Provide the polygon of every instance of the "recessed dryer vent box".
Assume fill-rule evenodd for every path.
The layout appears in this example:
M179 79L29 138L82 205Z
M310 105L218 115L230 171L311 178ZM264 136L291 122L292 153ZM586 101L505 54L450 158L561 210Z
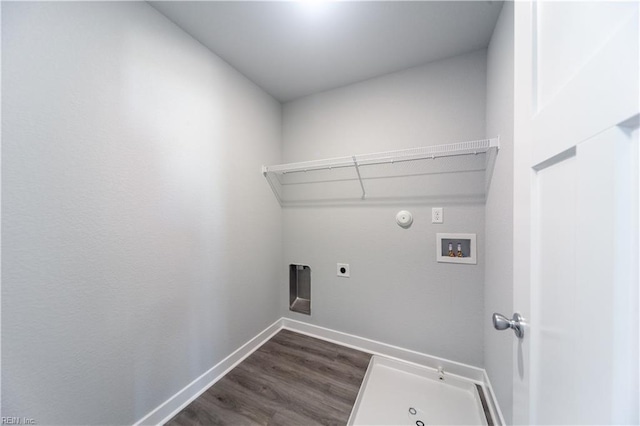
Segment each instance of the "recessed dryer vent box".
M476 234L460 233L436 233L436 258L437 262L448 263L477 264L476 241ZM451 254L449 249L451 246Z
M290 311L296 312L308 315L311 313L311 270L309 266L297 264L289 264L289 270L290 282L289 307Z

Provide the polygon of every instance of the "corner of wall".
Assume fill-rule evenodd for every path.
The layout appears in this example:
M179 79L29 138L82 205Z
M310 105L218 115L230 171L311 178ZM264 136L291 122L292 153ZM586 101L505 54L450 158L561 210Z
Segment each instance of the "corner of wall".
M487 192L485 224L486 244L485 250L486 258L484 299L484 365L507 425L511 423L512 415L512 355L513 335L496 331L493 327L490 318L494 311L509 315L513 312L513 144L514 49L513 3L505 1L488 48L487 59L487 104L486 113L487 137L501 136L501 147L496 159L490 185Z

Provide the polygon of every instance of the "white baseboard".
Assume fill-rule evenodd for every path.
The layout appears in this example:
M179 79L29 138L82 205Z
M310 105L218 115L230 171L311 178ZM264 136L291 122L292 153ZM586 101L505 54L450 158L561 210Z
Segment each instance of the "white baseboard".
M284 328L345 346L382 356L416 364L436 369L441 366L448 374L453 374L480 383L484 383L484 370L480 368L430 355L365 338L329 329L303 322L287 318L283 318L283 324Z
M151 425L160 425L164 424L219 380L232 369L250 355L283 328L313 337L369 353L416 364L436 369L441 366L447 374L452 374L484 385L494 419L497 423L504 424L504 420L485 370L480 368L395 346L373 340L283 317L275 322L192 382L134 424L134 426Z
M162 425L173 417L215 383L282 329L282 319L279 319L257 335L210 369L194 380L163 403L134 424L134 426L149 425Z

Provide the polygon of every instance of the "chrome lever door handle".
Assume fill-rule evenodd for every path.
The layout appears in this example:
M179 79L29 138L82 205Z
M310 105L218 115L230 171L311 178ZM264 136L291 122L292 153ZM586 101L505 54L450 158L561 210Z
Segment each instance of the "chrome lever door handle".
M524 327L523 320L522 316L518 313L514 313L512 319L509 319L503 315L498 313L494 313L492 318L494 327L496 330L500 330L513 329L516 336L521 340L524 336Z

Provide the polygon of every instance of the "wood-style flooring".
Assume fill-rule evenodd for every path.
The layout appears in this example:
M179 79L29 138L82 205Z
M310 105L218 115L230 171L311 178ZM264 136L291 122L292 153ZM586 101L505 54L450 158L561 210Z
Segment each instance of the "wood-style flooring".
M366 353L286 330L282 330L169 421L168 426L207 425L346 425L371 356Z

